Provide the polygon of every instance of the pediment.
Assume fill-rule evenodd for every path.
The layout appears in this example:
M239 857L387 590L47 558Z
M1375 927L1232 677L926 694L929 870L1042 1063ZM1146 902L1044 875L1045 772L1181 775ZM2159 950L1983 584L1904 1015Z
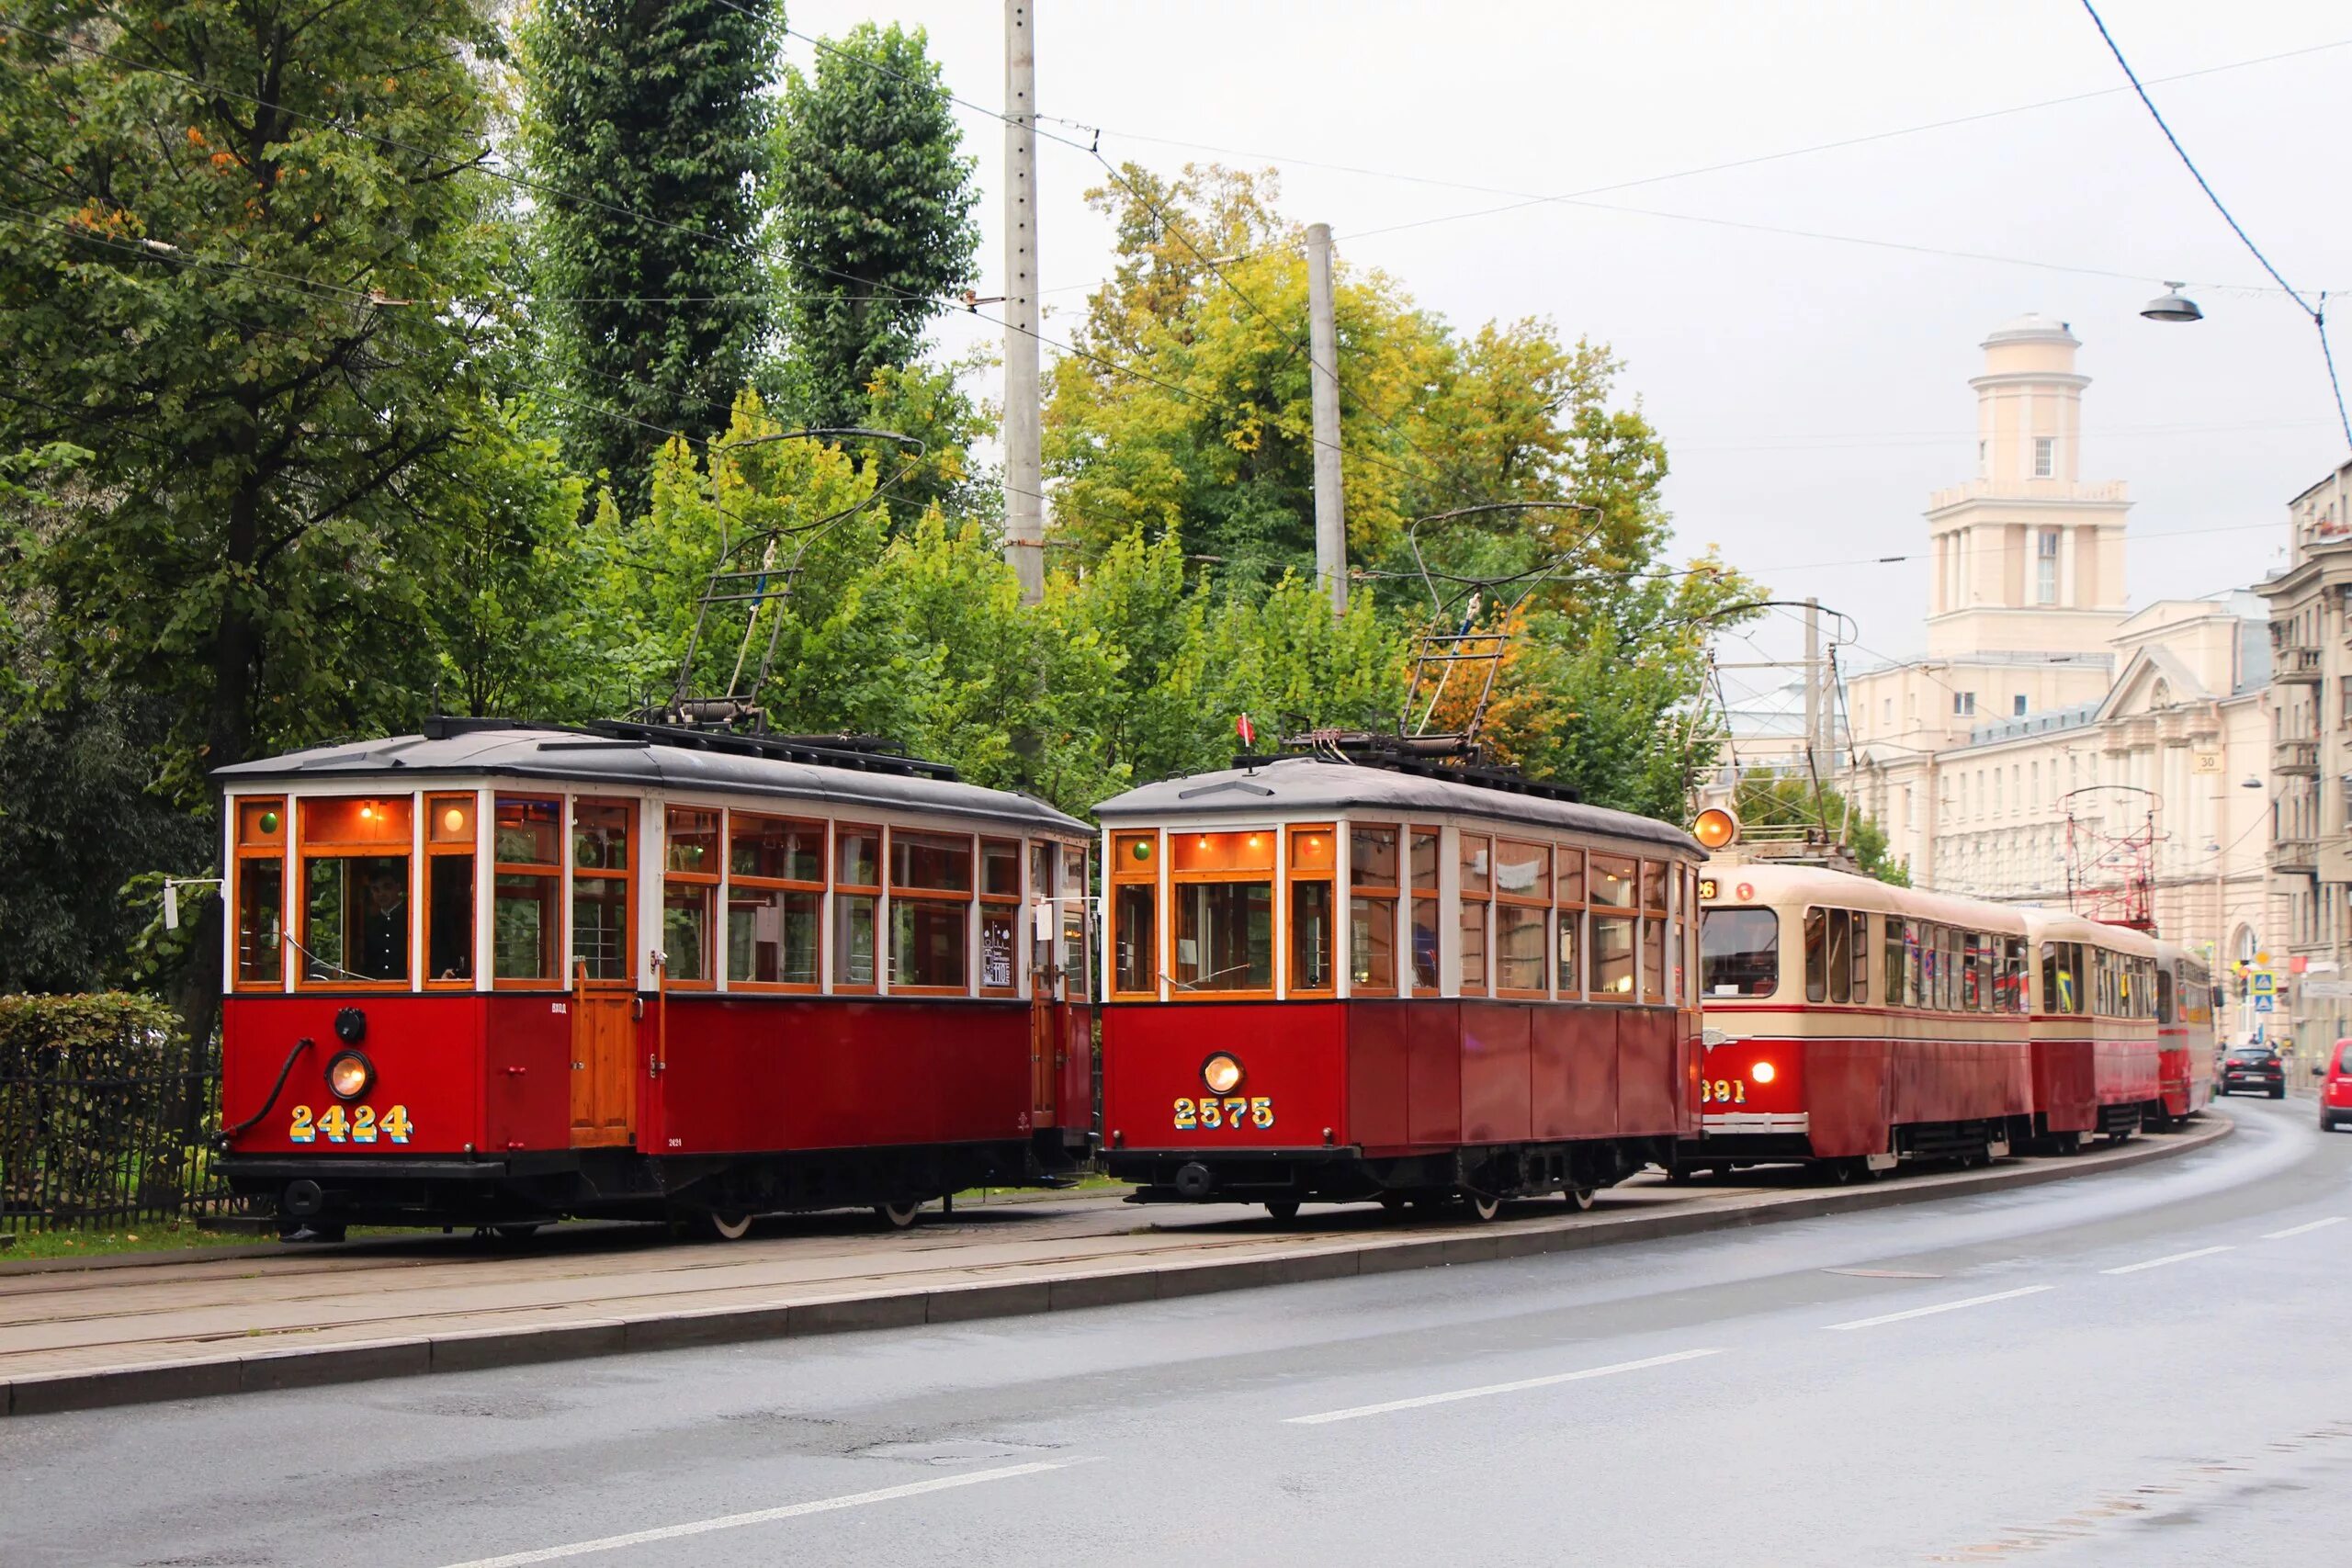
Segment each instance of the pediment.
M2132 655L2098 709L2096 722L2107 722L2124 717L2157 713L2194 704L2211 702L2214 696L2184 662L2161 645L2143 645Z

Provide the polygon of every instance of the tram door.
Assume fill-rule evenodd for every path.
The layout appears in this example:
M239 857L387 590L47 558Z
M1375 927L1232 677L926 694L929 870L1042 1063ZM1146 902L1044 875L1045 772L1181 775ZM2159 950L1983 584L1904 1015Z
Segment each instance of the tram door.
M573 807L571 1145L574 1147L627 1146L635 1137L638 998L632 970L636 802L578 800Z
M1031 1059L1031 1128L1044 1128L1057 1124L1056 1069L1061 1010L1057 998L1059 931L1055 904L1048 898L1033 905L1033 924L1030 1035Z

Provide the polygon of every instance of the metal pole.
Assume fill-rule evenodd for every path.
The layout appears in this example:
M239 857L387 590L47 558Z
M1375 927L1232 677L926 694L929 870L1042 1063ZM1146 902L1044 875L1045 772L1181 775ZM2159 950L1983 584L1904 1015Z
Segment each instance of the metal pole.
M1821 762L1820 739L1821 704L1820 641L1817 599L1808 596L1804 602L1804 741L1809 760L1817 776Z
M1316 223L1307 229L1309 312L1316 558L1318 581L1329 595L1335 615L1344 615L1347 606L1346 545L1341 468L1340 429L1332 277L1331 232L1329 224Z
M1006 321L1003 434L1005 448L1005 554L1017 574L1023 603L1035 605L1043 597L1043 518L1035 137L1033 0L1007 0L1005 10L1006 119Z

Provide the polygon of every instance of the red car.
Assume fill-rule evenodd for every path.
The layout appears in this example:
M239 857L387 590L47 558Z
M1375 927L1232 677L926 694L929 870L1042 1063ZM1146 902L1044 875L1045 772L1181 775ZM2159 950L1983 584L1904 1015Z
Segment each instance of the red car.
M2319 1123L2322 1131L2334 1131L2341 1120L2352 1123L2352 1039L2340 1039L2335 1043L2333 1059L2326 1068L2320 1092Z

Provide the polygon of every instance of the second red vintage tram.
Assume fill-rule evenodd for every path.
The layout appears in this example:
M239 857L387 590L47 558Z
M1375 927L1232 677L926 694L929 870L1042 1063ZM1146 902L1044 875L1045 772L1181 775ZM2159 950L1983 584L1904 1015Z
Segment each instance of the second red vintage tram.
M1483 1218L1509 1197L1564 1191L1579 1205L1695 1132L1696 842L1675 827L1578 802L1513 775L1394 759L1289 756L1156 784L1103 802L1106 991L1102 1028L1102 1159L1146 1201L1243 1201L1287 1217L1304 1201L1464 1200Z
M1035 1183L1073 1168L1091 1149L1091 1057L1085 980L1089 829L1038 800L958 782L952 771L856 744L625 723L571 728L440 719L417 735L303 751L222 769L228 833L221 1171L238 1191L275 1202L285 1223L332 1237L352 1224L526 1226L566 1214L684 1219L730 1237L763 1211L871 1204L903 1224L921 1202L976 1183Z
M2210 970L2203 961L2175 942L2156 941L2156 1007L2161 1111L2151 1115L2151 1125L2165 1126L2195 1115L2211 1103L2213 1091L2213 1068L2217 1037L2215 999Z

